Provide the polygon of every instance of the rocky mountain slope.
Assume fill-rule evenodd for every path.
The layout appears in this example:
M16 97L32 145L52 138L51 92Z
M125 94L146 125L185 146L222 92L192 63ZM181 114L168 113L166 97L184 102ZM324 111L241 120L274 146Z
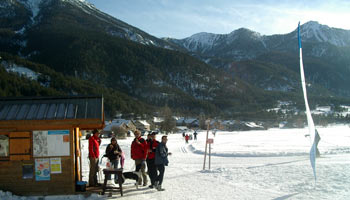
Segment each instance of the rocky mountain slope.
M254 113L276 106L279 101L292 100L295 104L303 105L297 67L298 58L293 53L298 49L294 46L295 34L264 36L243 28L226 35L218 35L202 33L183 40L159 39L102 12L83 0L2 0L0 4L0 52L2 56L0 65L5 68L14 64L29 68L40 75L34 87L40 87L40 92L24 92L18 87L15 92L10 92L14 86L0 92L1 96L14 95L76 94L103 93L106 97L106 103L111 115L118 110L129 112L147 110L157 111L157 108L167 105L171 107L173 111L190 115L200 113L230 116L242 112ZM347 63L347 41L333 38L331 43L324 40L329 37L327 32L318 32L317 37L304 31L303 36L312 42L305 43L306 55L310 52L316 55L324 55L312 50L320 45L329 48L325 50L327 56L331 50L336 56L343 52L344 57L322 63L315 55L311 60L305 59L306 64L310 62L317 74L310 73L309 68L305 70L310 81L311 97L315 94L316 103L330 102L327 98L335 94L347 95L348 89L344 87L333 87L336 81L342 84L341 74L346 78L346 71L336 74L328 65L334 63ZM333 76L326 85L318 84L319 80L328 75ZM3 70L1 76L14 76L7 70ZM347 32L340 31L340 35L347 35ZM44 87L53 89L48 92ZM141 108L135 109L139 103ZM337 64L333 69L340 68Z
M77 0L51 0L47 1L35 0L6 0L1 6L1 24L0 31L2 35L0 44L2 51L7 53L38 64L42 64L63 75L104 86L126 94L141 101L153 106L163 106L167 104L179 112L198 113L202 112L215 113L227 112L231 113L235 110L249 109L249 105L273 106L273 103L265 100L257 89L236 78L232 78L221 71L215 69L195 58L179 51L169 50L179 48L174 45L145 33L98 10L86 2ZM65 92L75 94L77 90L66 91L70 87L66 87ZM14 62L12 59L5 62Z
M277 64L281 70L288 70L292 72L291 76L287 76L290 81L277 81L267 85L268 79L259 79L259 82L265 82L265 84L256 84L258 79L242 79L254 85L266 90L284 90L294 84L298 80L293 78L295 73L299 73L299 65L297 35L297 30L287 34L265 36L247 29L242 28L226 34L199 33L181 40L166 38L165 40L173 43L185 49L207 63L217 68L222 68L230 72L235 72L232 76L246 77L255 74L261 75L273 70ZM307 65L305 65L306 78L310 84L316 84L338 95L350 97L350 89L346 87L350 82L348 78L350 74L350 30L344 30L335 28L331 28L314 21L310 21L301 26L301 35L303 46L303 58ZM247 60L256 61L256 65L251 65L249 72L242 69L237 70L238 66L243 65ZM262 61L266 66L272 63L264 73L258 73L259 65ZM280 84L280 88L275 86ZM293 65L289 65L292 61Z

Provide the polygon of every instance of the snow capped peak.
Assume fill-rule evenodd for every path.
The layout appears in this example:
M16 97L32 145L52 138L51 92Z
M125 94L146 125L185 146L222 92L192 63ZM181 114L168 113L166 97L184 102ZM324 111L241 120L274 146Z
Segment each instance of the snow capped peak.
M90 14L91 14L92 11L95 11L100 12L94 5L85 0L60 0L60 1L69 3L78 7L84 11L85 13Z
M184 39L185 42L184 45L185 48L191 51L200 50L203 52L204 51L211 48L212 47L219 36L217 34L202 32L193 35L189 37Z
M94 5L85 0L61 0L62 2L66 2L77 3L87 5L89 7L91 7L96 8L93 6Z
M242 28L237 29L231 32L230 34L243 33L252 32L254 32L249 29L245 28L242 27Z
M254 39L257 39L262 37L260 33L256 32L246 28L242 28L235 30L228 34L228 35L232 37L232 36L243 35L248 35Z
M309 21L301 26L301 35L303 39L303 40L307 40L321 42L327 42L336 46L350 46L350 31L343 30L339 29L331 28L329 26L320 24L318 22L314 21Z
M212 45L216 37L216 34L211 33L201 32L202 33L198 33L193 35L188 38L189 41L190 39L193 43L194 41L196 42L200 42L205 44Z
M327 27L329 26L319 24L317 21L308 21L310 22L306 22L305 24L301 25L305 28L318 29L323 26Z
M228 34L219 34L209 33L203 32L195 34L187 38L181 40L182 44L181 45L190 51L195 52L207 53L211 52L217 48L225 49L224 46L229 47L225 50L227 54L231 53L235 54L240 55L239 57L247 58L248 53L244 53L238 49L237 44L232 44L239 40L250 41L255 42L261 42L263 47L266 48L266 43L265 45L263 36L257 32L244 28L240 28ZM227 49L232 49L228 52Z
M199 37L205 37L213 35L216 35L212 33L202 32L201 32L199 33L194 34L191 36L189 36L194 38Z
M71 2L75 3L73 2L80 3L91 4L89 3L85 0L60 0L63 2Z
M302 25L302 28L306 31L311 31L315 33L317 33L321 31L328 30L331 28L326 25L322 25L320 24L316 21L310 21Z

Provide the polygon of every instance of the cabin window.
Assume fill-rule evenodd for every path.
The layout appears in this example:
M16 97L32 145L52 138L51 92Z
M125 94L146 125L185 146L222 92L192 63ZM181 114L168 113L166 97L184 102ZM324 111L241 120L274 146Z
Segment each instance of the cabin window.
M7 160L9 156L9 139L8 135L0 135L0 160Z

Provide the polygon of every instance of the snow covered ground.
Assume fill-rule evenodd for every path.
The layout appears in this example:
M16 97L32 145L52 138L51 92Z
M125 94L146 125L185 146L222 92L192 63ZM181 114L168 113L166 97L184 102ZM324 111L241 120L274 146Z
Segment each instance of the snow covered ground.
M43 199L112 199L116 198L128 200L135 199L223 199L272 199L276 200L291 199L350 199L350 130L348 125L339 125L326 128L318 128L321 139L319 147L322 157L316 160L317 181L315 183L309 159L310 142L308 137L305 137L309 129L272 129L265 131L225 132L218 131L215 137L209 131L209 138L214 138L214 144L212 144L211 169L208 168L208 157L205 171L203 168L203 163L206 131L199 132L197 141L191 141L186 145L181 134L169 135L168 146L173 155L169 156L170 165L166 168L163 186L166 190L161 192L147 187L141 187L137 190L133 185L134 181L127 180L124 186L124 196L120 197L119 193L113 192L112 197L108 197L109 191L103 196L95 194L88 197L80 195L43 197ZM134 169L134 164L130 157L130 146L132 138L118 141L126 155L125 171L130 171ZM83 179L88 180L88 160L84 159ZM14 199L35 199L35 197L17 197L0 193L0 199L5 199L10 196ZM104 152L106 146L110 139L103 139L100 151ZM83 152L86 158L87 152L87 141L83 139ZM104 159L101 166L105 166ZM160 135L156 137L160 141Z

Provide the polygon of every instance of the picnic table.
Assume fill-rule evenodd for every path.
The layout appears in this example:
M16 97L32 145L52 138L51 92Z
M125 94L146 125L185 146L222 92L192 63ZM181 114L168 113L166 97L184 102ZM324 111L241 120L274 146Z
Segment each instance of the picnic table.
M104 183L102 187L102 195L104 195L105 191L108 190L119 190L121 194L122 197L123 195L123 190L122 186L123 182L122 181L122 177L123 169L119 168L121 169L103 169L103 172L105 176L104 179ZM112 175L113 174L118 176L118 179L119 187L117 187L107 186L107 179L108 175Z

